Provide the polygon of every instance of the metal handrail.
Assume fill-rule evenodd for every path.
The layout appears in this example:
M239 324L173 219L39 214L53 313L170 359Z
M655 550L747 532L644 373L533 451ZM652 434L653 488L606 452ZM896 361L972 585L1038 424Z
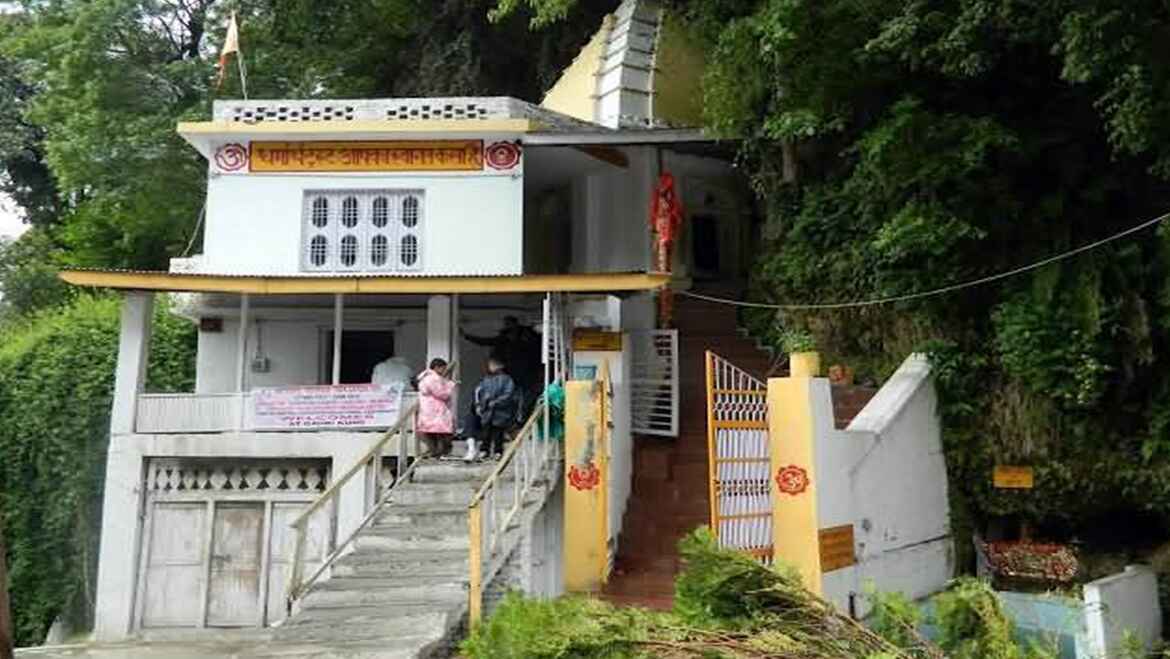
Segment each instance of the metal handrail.
M471 624L478 623L482 616L484 569L484 558L493 559L501 539L522 508L525 500L535 486L550 479L549 468L559 464L559 444L546 434L540 442L535 439L538 419L544 418L544 402L537 405L498 464L469 502L469 531L470 539L469 556L470 580L469 587L469 609ZM508 474L515 476L510 501L501 501L501 483Z
M293 559L287 590L287 603L290 613L293 605L331 565L386 504L397 485L409 479L418 463L418 459L407 466L409 456L407 451L405 432L411 426L418 408L416 400L401 413L397 422L376 442L339 478L289 525L295 532ZM367 483L366 514L361 522L342 543L338 544L309 578L303 580L305 543L307 534L307 525L311 517L327 504L335 501L344 486L360 471L368 468L367 474L372 482ZM385 447L396 435L400 437L397 475L394 482L385 494L381 494L381 459Z

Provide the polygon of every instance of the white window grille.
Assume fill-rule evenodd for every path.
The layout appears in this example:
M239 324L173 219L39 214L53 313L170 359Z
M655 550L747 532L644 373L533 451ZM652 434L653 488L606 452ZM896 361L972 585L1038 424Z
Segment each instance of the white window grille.
M422 231L425 219L423 210L424 192L417 190L313 190L305 192L303 208L303 268L307 271L411 271L421 269L423 261Z

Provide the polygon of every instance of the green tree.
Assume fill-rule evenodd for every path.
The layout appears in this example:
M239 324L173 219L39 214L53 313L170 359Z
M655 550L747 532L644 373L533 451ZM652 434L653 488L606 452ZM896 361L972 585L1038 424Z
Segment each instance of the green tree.
M26 1L21 12L0 21L0 93L0 125L0 191L10 191L34 223L59 225L54 234L69 262L84 266L163 268L191 242L203 202L206 164L175 132L176 120L208 118L212 97L238 98L244 90L233 66L220 90L214 86L216 57L229 11L238 12L251 98L323 98L422 95L513 95L535 100L573 56L612 1L574 9L573 19L536 35L527 32L525 15L490 23L488 0L343 0L326 4L309 0L65 0L50 3Z
M57 263L61 256L60 250L52 245L43 229L33 229L14 241L0 238L0 326L7 321L14 322L18 317L32 314L37 311L67 302L73 297L74 291L57 277Z
M751 177L768 217L750 294L758 301L784 303L852 301L911 293L1009 270L1118 232L1170 210L1170 129L1162 119L1170 108L1170 60L1164 56L1170 15L1161 3L1114 0L905 0L670 0L667 5L685 19L706 56L703 107L708 129L739 140L741 166ZM976 517L1013 512L1040 520L1072 518L1111 507L1150 508L1170 517L1165 495L1170 488L1170 384L1166 383L1168 232L1147 232L1033 273L943 296L886 306L839 310L749 314L750 325L774 337L778 327L811 331L830 358L850 361L862 377L881 379L912 349L932 349L942 388L952 490ZM1030 496L1007 496L990 488L991 465L1010 460L1037 464L1037 490ZM557 20L572 0L500 0L501 13L525 7L543 21Z

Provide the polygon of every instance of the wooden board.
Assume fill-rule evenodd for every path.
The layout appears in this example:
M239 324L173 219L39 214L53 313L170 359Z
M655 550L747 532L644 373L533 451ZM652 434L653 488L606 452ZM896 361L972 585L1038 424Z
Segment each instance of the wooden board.
M204 502L160 502L153 505L147 562L142 624L143 628L172 627L199 627L205 574L205 537L207 506Z
M852 524L833 527L819 530L818 535L821 571L826 573L854 565L856 561L854 550L854 530Z
M596 330L578 329L573 332L573 349L581 351L622 351L622 333Z
M1034 486L1034 475L1032 467L1024 466L1018 466L998 465L994 467L993 478L993 483L996 488L1005 489L1032 489Z
M249 503L219 503L215 508L211 556L207 622L207 626L240 627L253 626L260 618L261 553L264 518L264 504L260 502Z

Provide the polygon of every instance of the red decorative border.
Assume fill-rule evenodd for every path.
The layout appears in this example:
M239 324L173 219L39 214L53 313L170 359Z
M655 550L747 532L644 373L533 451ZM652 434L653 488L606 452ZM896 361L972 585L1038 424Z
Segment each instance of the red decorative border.
M516 143L502 141L491 144L485 150L485 160L490 168L501 170L505 170L514 168L519 164L521 153L520 147Z
M789 465L780 469L775 476L775 481L780 492L790 495L795 496L805 492L811 483L806 470L795 465Z

